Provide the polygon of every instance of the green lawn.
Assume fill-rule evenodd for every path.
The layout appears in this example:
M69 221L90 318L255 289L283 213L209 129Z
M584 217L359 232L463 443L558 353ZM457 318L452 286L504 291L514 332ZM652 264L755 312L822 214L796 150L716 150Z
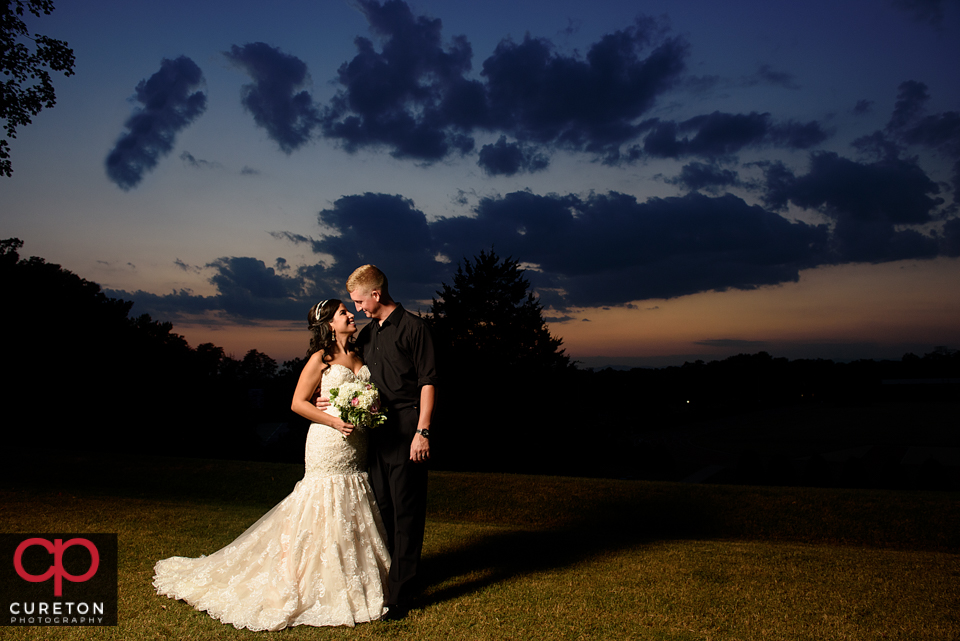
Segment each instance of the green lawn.
M105 457L48 457L42 469L25 453L6 462L0 490L0 532L117 532L120 540L120 625L115 628L0 628L1 639L225 639L273 637L291 639L521 639L782 640L887 639L953 641L960 639L960 501L958 494L717 486L507 475L432 472L428 529L424 562L426 589L418 608L405 622L364 624L353 629L294 628L275 633L253 633L228 627L181 603L154 595L151 584L153 563L166 556L210 553L230 541L289 491L302 474L302 466L160 458L126 459L119 463Z

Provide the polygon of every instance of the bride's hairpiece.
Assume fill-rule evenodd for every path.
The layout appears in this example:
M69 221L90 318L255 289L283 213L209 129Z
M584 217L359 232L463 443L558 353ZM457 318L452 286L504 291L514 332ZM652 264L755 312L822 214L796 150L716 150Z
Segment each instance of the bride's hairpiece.
M323 307L330 299L325 299L318 304L316 308L315 315L315 321L319 321L321 317L321 311Z

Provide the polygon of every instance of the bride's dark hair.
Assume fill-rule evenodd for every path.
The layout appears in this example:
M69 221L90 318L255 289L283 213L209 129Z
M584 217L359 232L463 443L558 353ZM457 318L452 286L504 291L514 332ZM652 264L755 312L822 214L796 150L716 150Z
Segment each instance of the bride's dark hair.
M329 299L320 302L311 307L308 313L308 327L311 332L310 346L307 352L308 358L317 352L323 350L323 358L324 362L332 360L335 346L335 333L330 324L342 301L338 299ZM352 351L352 341L347 345L347 349Z

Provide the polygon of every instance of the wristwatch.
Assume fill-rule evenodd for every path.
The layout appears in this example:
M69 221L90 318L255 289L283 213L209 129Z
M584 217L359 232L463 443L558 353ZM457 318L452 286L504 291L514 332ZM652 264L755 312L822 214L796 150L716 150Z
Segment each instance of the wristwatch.
M430 436L429 431L429 429L418 429L417 428L416 433L429 440Z

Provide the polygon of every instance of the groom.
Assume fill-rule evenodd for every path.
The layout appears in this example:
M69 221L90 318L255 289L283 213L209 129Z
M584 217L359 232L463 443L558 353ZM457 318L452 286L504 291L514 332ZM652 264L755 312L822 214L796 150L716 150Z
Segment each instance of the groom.
M427 477L426 463L430 457L430 430L435 402L435 387L437 379L433 341L428 327L423 319L407 311L390 297L386 275L374 265L364 265L353 272L345 284L358 312L362 311L372 320L358 334L355 346L366 364L388 410L387 424L371 431L370 479L387 532L387 545L391 552L387 619L402 619L407 613L420 560L425 528Z

